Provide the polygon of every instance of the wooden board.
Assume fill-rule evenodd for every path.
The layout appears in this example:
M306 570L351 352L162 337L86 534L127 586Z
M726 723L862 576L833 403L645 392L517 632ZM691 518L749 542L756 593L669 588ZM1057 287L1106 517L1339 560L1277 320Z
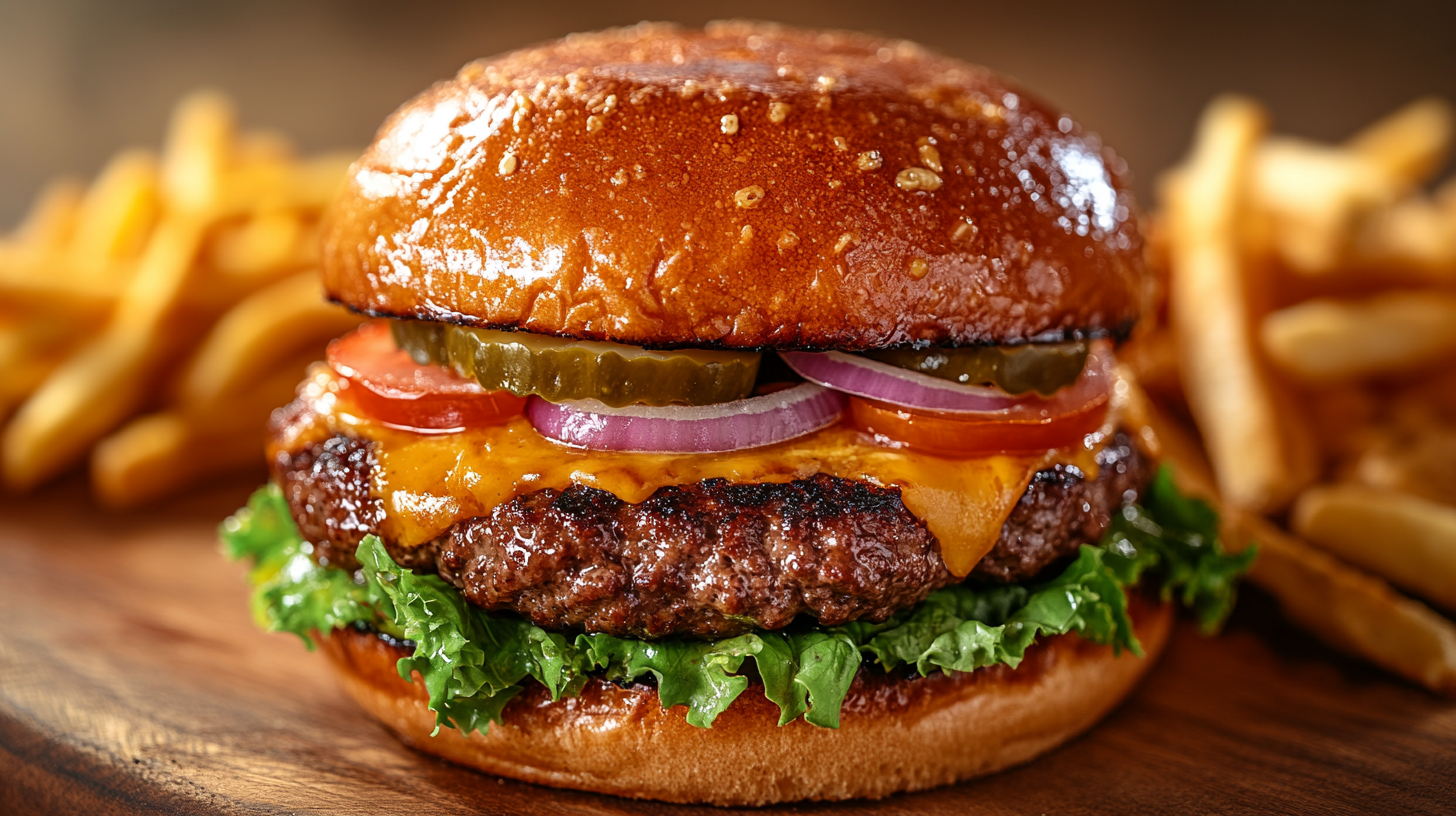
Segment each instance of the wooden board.
M249 620L242 566L222 560L212 534L216 522L246 497L250 485L219 487L161 512L117 516L96 511L74 482L29 499L0 499L0 787L0 813L270 813L549 814L686 813L690 809L545 789L478 775L404 748L342 697L319 656L308 654L292 636L263 634ZM1138 693L1091 734L1028 766L958 787L871 803L802 806L788 810L813 813L1450 813L1456 810L1456 705L1319 647L1283 623L1267 598L1249 593L1224 636L1210 642L1182 623L1169 650Z

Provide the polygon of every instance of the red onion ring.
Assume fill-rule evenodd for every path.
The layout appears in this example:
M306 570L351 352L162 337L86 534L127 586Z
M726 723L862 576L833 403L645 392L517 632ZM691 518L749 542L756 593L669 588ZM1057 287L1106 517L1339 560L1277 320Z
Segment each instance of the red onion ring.
M837 421L847 405L844 395L811 383L805 383L785 390L726 403L704 406L631 406L613 409L594 399L552 403L533 395L528 402L527 415L537 431L549 438L574 446L597 450L668 453L718 453L769 445L816 431Z
M913 410L959 418L995 421L1054 416L1073 411L1093 401L1106 398L1113 381L1113 360L1109 342L1099 341L1093 344L1082 373L1073 384L1046 398L1035 395L1013 396L993 387L963 385L873 360L839 352L816 353L783 351L780 355L795 372L814 383L849 394Z

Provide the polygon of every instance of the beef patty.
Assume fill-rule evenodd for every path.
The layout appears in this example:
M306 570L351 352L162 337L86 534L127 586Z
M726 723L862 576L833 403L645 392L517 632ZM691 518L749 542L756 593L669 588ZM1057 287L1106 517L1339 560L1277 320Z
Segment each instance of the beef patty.
M434 542L409 550L384 541L395 561L418 571L436 571L481 608L514 610L547 629L603 632L619 636L660 637L672 634L723 638L756 628L779 629L802 613L829 625L860 619L880 621L956 580L945 567L933 535L903 504L898 490L822 474L789 483L733 484L720 479L662 488L640 504L629 504L604 491L584 486L542 490L516 497L484 516L460 521ZM1005 523L995 548L975 567L970 580L1005 583L1026 580L1082 544L1098 541L1117 507L1135 500L1150 476L1148 465L1126 435L1120 432L1098 456L1099 476L1089 480L1075 467L1059 465L1038 472ZM301 532L322 564L355 569L354 550L364 535L377 532L385 515L380 501L368 492L374 460L371 443L338 435L293 454L280 452L272 467Z

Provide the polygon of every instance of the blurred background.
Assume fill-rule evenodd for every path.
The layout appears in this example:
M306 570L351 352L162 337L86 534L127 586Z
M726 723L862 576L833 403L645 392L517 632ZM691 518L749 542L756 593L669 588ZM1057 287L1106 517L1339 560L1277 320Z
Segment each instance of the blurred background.
M1279 131L1325 139L1339 138L1418 95L1434 93L1456 100L1456 4L1446 0L1352 3L1249 0L1180 4L1140 0L1017 3L841 0L718 2L559 0L548 2L294 0L224 3L177 0L0 0L0 230L16 223L45 180L61 173L91 177L120 146L158 144L175 100L197 86L215 87L236 98L244 126L281 130L307 151L365 145L385 115L421 89L472 59L576 31L653 19L693 24L734 15L799 25L843 27L914 39L946 53L1002 69L1070 111L1128 158L1145 199L1157 173L1181 156L1199 110L1211 95L1227 89L1251 93L1269 104Z

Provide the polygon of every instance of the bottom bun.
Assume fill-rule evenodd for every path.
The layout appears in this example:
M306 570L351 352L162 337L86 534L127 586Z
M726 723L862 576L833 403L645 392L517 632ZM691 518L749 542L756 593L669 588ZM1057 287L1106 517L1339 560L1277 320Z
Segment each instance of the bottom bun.
M552 701L544 688L532 683L505 708L502 723L493 724L486 735L443 728L432 738L436 722L418 673L411 684L399 678L394 663L408 652L373 633L343 629L323 641L348 693L364 708L415 748L488 773L546 785L673 802L754 805L809 799L828 800L873 797L943 785L994 772L1035 758L1090 728L1127 696L1163 649L1171 629L1171 607L1135 596L1129 598L1135 629L1147 656L1142 659L1068 635L1045 639L1029 649L1021 665L922 678L862 670L844 702L839 729L824 729L799 721L779 728L777 707L752 685L706 730L689 725L681 706L664 712L651 686L623 688L601 680L590 681L579 697Z

